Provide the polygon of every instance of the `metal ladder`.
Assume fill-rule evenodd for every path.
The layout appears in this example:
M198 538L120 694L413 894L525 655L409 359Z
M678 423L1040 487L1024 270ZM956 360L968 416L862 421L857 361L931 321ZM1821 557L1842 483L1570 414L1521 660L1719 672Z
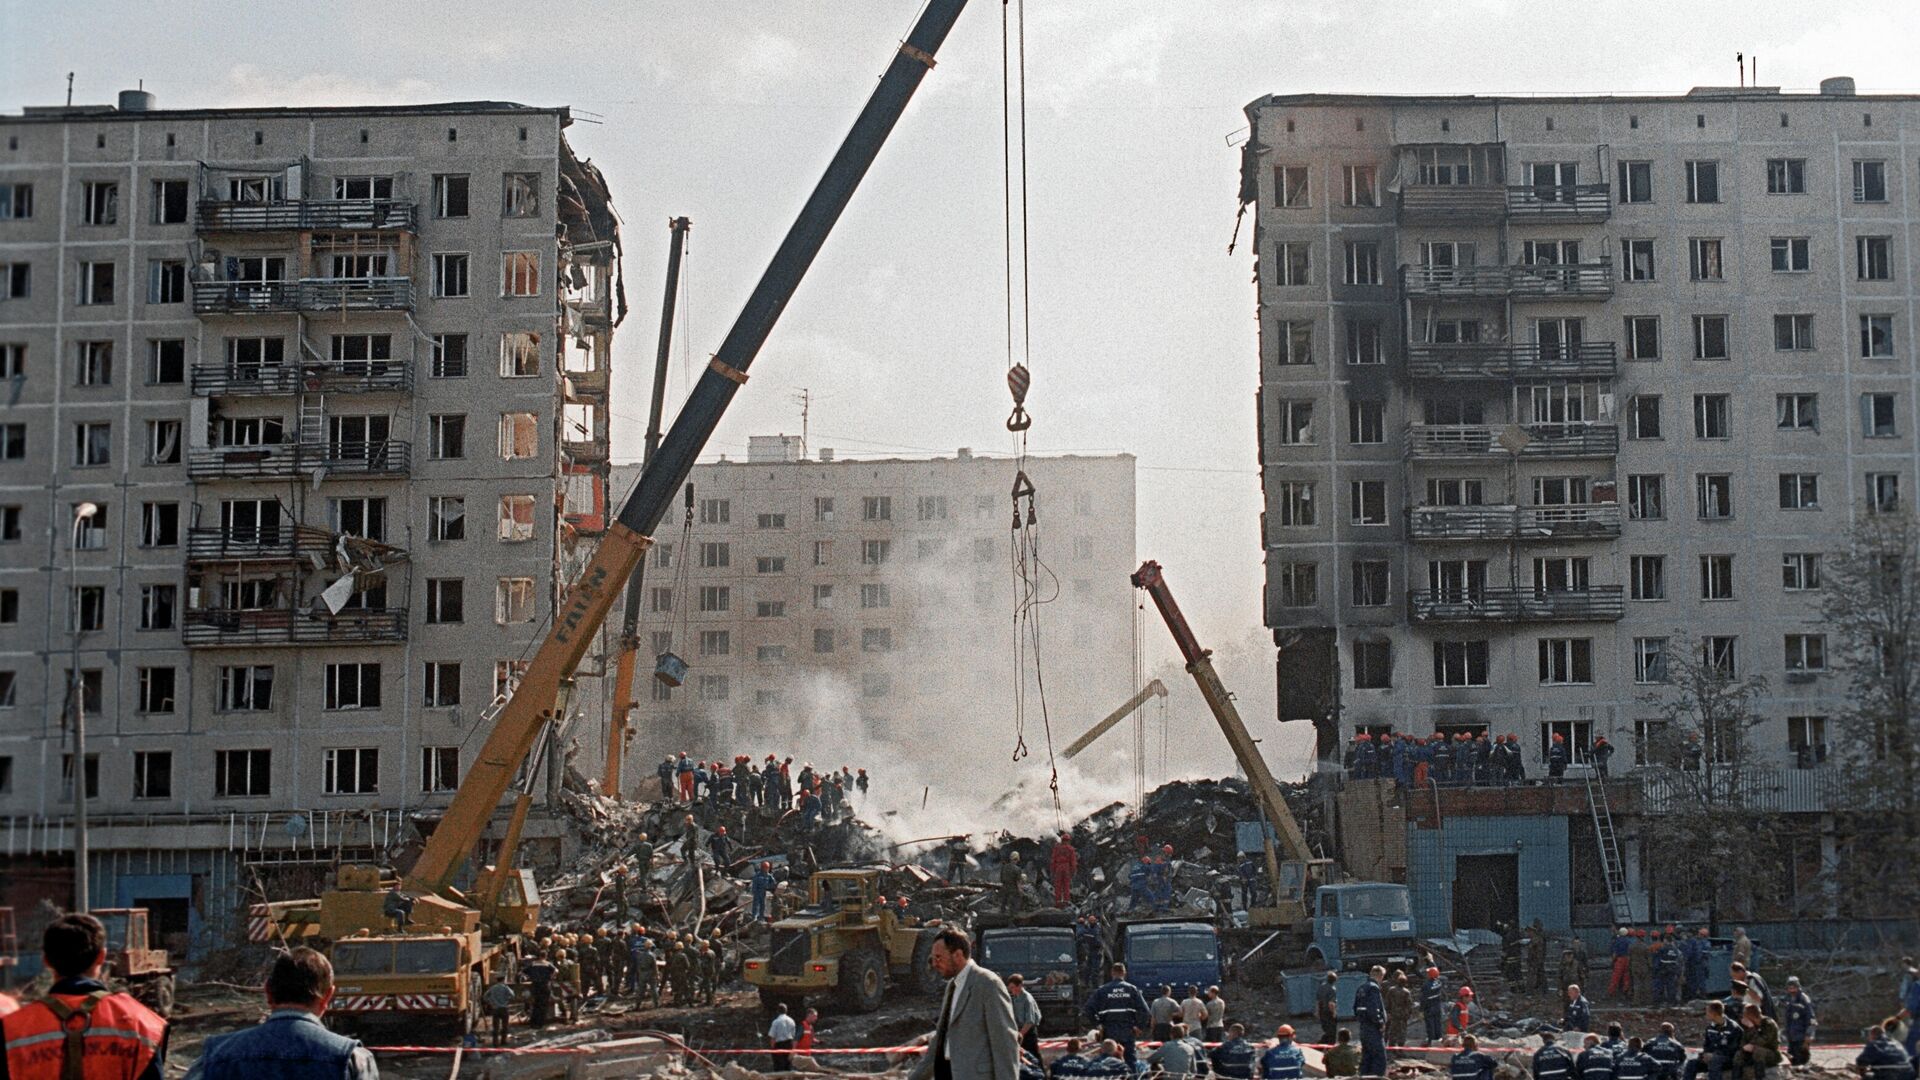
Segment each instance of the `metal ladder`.
M297 441L304 444L318 444L326 441L325 424L325 393L318 388L318 379L314 383L315 388L311 388L302 374L298 404L298 420ZM297 334L299 346L303 353L312 357L316 364L327 364L327 358L315 348L305 335L304 321Z
M1590 766L1585 777L1586 790L1594 824L1601 862L1615 925L1624 925L1632 921L1632 906L1628 895L1624 867L1604 782L1600 781Z

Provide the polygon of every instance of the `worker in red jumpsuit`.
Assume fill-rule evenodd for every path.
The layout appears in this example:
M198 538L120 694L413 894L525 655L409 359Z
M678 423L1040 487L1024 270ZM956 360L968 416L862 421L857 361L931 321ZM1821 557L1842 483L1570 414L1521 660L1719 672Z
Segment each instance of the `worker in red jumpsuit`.
M1070 902L1071 883L1077 871L1078 861L1077 851L1070 842L1069 834L1062 832L1050 855L1050 866L1053 885L1055 907L1066 908Z

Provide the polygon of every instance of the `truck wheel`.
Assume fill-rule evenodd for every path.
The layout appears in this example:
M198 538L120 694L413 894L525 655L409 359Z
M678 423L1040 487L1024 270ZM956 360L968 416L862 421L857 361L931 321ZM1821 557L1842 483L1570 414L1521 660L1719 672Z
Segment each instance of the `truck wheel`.
M152 1000L152 1011L164 1019L170 1017L175 1003L175 982L172 974L163 974L154 979L151 990Z
M844 1008L851 1012L870 1013L883 1003L885 986L885 966L878 954L870 950L863 949L845 955L840 970L839 997Z
M930 994L940 993L945 981L931 968L931 953L936 936L935 932L929 931L921 934L915 945L911 961L911 970L904 980L906 986L919 993Z

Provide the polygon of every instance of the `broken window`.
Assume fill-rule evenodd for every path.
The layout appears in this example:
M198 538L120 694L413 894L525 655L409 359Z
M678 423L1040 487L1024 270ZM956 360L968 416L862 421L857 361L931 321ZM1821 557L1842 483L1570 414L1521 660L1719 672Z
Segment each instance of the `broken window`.
M464 539L464 497L454 496L434 496L429 498L430 524L430 539L434 541L455 541Z
M539 375L541 366L540 334L531 332L505 332L502 336L500 374L504 377L529 377Z
M383 374L392 358L391 334L356 334L352 335L332 335L331 340L331 360L342 373L354 375L371 376Z
M445 793L457 790L459 778L459 746L422 746L421 753L420 792L425 793ZM452 669L453 702L428 701L428 706L458 704L458 681L459 663L445 664L428 664L430 674L434 669ZM447 685L445 677L429 677L428 684L430 689L441 688Z
M504 542L515 542L531 540L534 536L534 495L505 495L501 497L499 511L498 539Z
M502 460L513 460L530 459L536 456L538 431L537 416L533 413L502 413L500 423L500 452Z
M83 422L75 425L75 452L74 465L83 467L108 465L111 461L111 425L107 422Z
M140 587L140 619L138 625L139 630L171 630L175 622L174 614L177 602L176 586L168 584L158 585L144 585Z
M469 296L469 255L465 253L444 252L433 255L433 295L442 298L456 298Z
M389 176L342 176L333 179L333 198L337 200L387 200L393 198L393 178Z
M508 696L517 688L527 669L530 662L525 660L498 660L495 667L494 688L496 699Z
M324 665L324 709L332 710L374 709L381 705L381 665L377 662L343 662Z
M183 179L156 179L151 183L152 209L151 220L153 224L176 224L188 222L189 182Z
M427 580L427 596L426 622L430 624L461 624L464 620L464 580L457 578L432 578Z
M115 264L110 261L82 261L79 265L76 302L81 305L107 305L115 302Z
M172 502L144 502L142 506L142 517L141 546L151 548L178 546L180 536L180 504Z
M343 534L376 541L385 541L386 498L382 497L335 497L328 500L329 523L335 531Z
M515 173L503 174L503 217L533 217L539 213L538 188L539 175L535 173Z
M227 666L220 669L218 707L223 711L266 711L271 708L274 677L274 668L270 665L253 665L249 666Z
M68 631L75 633L97 632L103 628L105 618L106 592L104 586L89 585L73 587L69 598L68 621Z
M149 339L148 344L149 363L147 373L148 385L176 385L185 382L185 343L183 339ZM0 355L0 375L6 375L4 355Z
M459 378L467 376L467 334L456 334L434 335L431 356L431 378Z
M540 294L539 279L540 261L538 252L524 251L511 251L503 253L502 295L509 297L534 297Z
M216 750L215 796L220 797L266 796L270 794L271 751L266 749ZM271 687L271 668L266 668L268 683ZM223 671L244 671L249 669L228 668Z
M534 579L528 577L510 577L498 579L496 594L496 624L503 625L533 622L535 615Z
M1277 206L1283 208L1302 208L1310 205L1310 168L1305 165L1275 165L1274 170L1274 183Z
M113 341L82 341L77 344L76 386L85 387L107 386L111 384L113 361Z
M457 174L435 174L432 179L432 192L434 215L439 218L463 218L468 216L470 181L468 176Z
M186 263L179 260L150 260L150 278L148 304L175 304L184 302L186 298Z
M82 209L83 223L93 226L117 224L118 196L118 184L113 182L84 182L83 187L83 205Z
M323 753L323 794L369 794L377 792L378 762L378 748L328 748Z

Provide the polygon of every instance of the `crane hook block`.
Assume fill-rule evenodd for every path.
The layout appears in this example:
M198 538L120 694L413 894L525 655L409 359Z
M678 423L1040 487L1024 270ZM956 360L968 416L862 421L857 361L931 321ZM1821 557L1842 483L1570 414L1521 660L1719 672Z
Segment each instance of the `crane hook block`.
M1014 432L1026 431L1031 425L1031 418L1024 409L1024 404L1030 385L1030 373L1024 364L1017 364L1009 370L1007 377L1008 385L1014 401L1014 408L1006 423L1007 430Z
M1014 500L1019 500L1023 498L1030 498L1036 493L1034 487L1024 470L1017 472L1011 494Z

